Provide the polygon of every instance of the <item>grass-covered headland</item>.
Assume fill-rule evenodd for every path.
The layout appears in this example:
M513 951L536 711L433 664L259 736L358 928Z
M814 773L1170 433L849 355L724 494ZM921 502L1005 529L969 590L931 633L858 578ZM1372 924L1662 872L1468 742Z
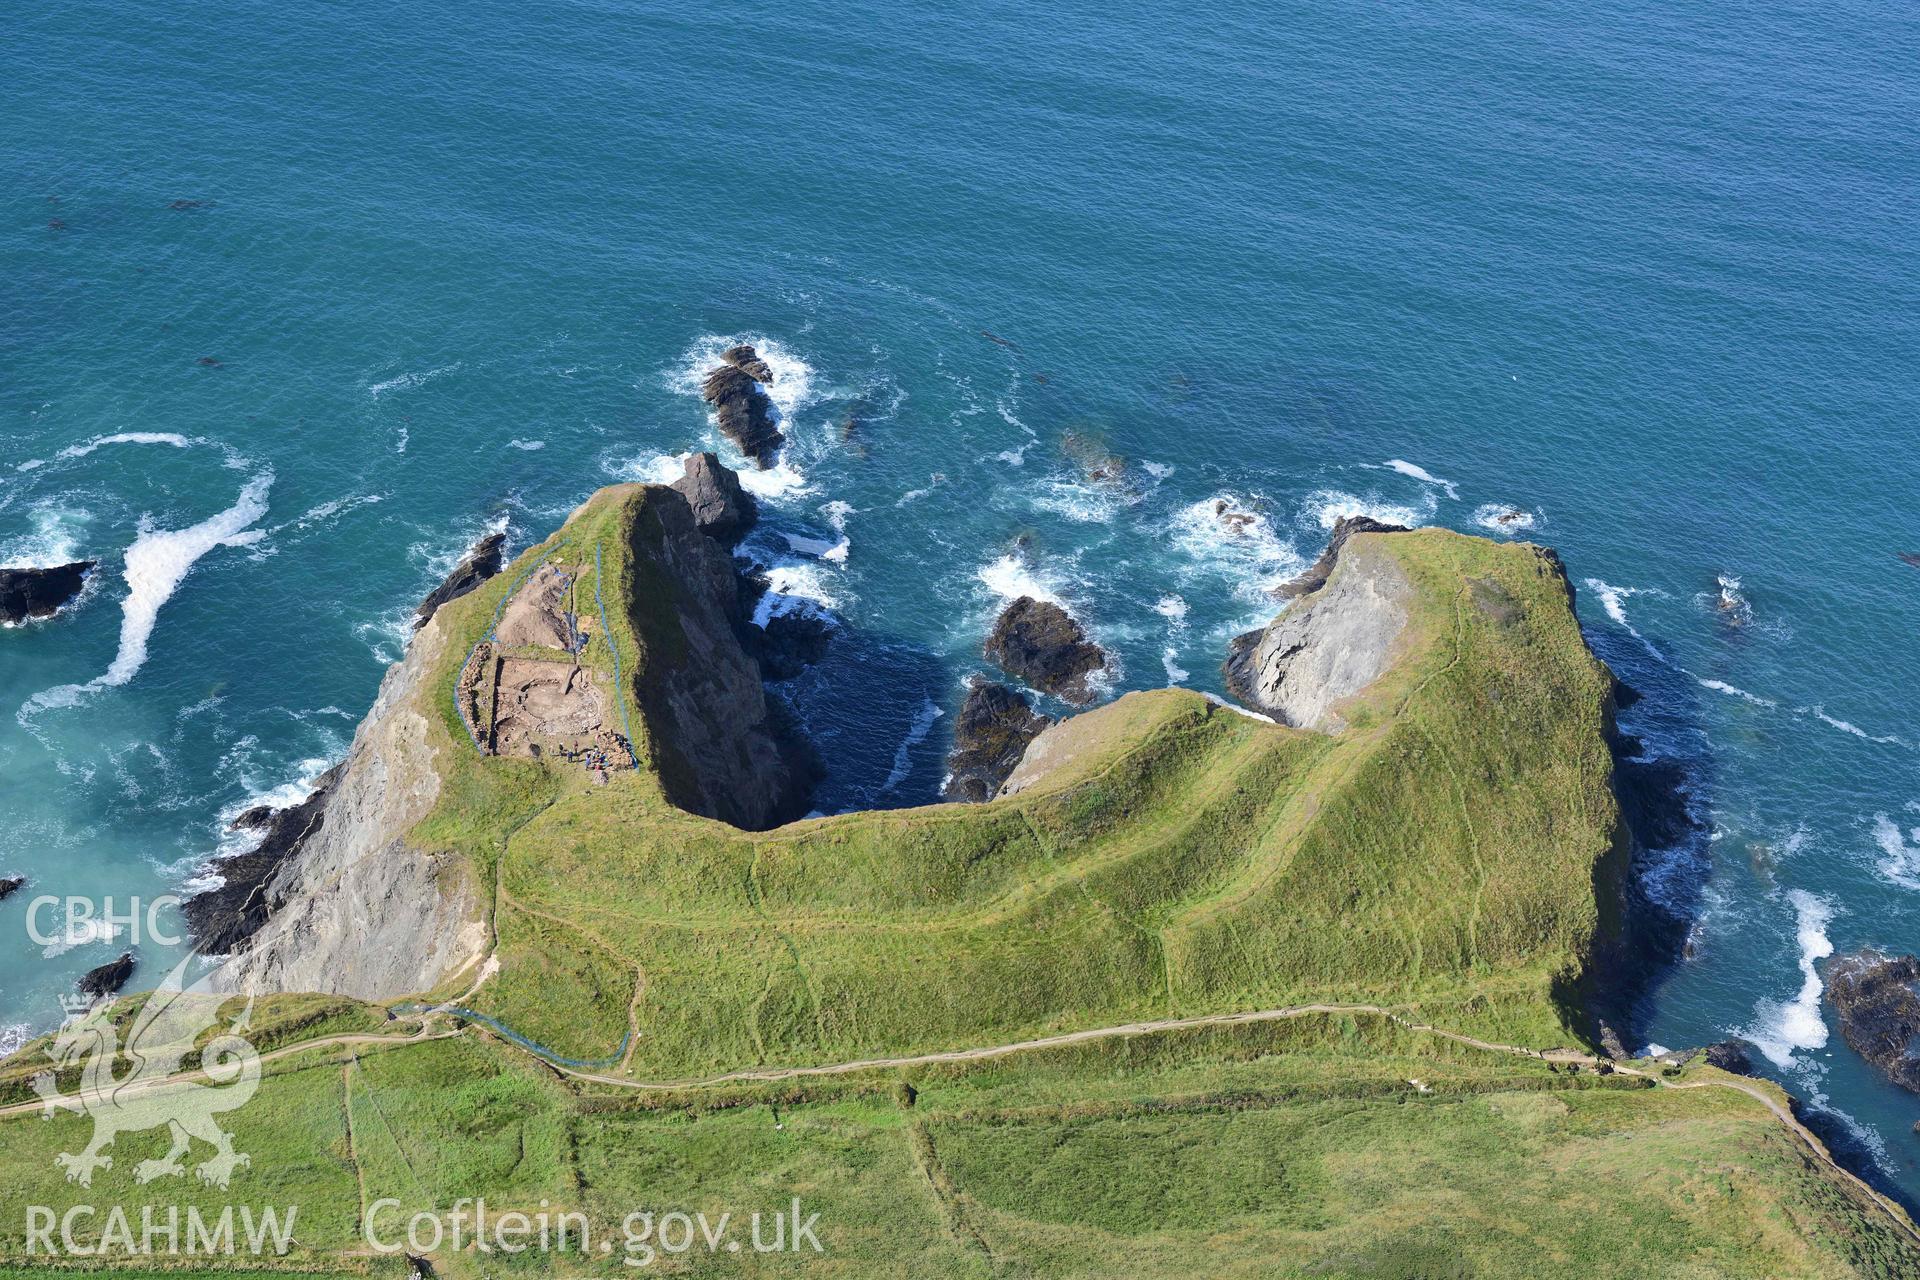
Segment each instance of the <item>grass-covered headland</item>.
M384 1224L484 1196L490 1214L576 1211L612 1253L436 1252L439 1275L625 1274L622 1220L637 1210L748 1214L802 1201L826 1251L658 1253L650 1269L674 1274L894 1276L1819 1277L1920 1275L1920 1247L1907 1226L1779 1116L1780 1095L1698 1064L1618 1073L1599 1067L1585 1003L1597 939L1610 929L1627 850L1611 788L1609 676L1584 645L1556 565L1532 549L1430 530L1381 539L1415 589L1393 667L1345 709L1346 731L1332 737L1268 724L1175 689L1130 694L1076 722L1068 761L1020 794L989 803L841 815L750 834L675 807L684 762L657 728L662 674L689 660L670 577L657 568L658 488L605 489L509 571L440 611L442 666L422 685L441 797L410 843L456 855L490 902L490 958L436 991L568 1059L617 1061L594 1072L565 1071L463 1019L296 996L261 1002L255 1042L272 1049L257 1098L223 1118L253 1161L225 1192L180 1179L136 1185L134 1165L166 1148L163 1132L126 1133L90 1189L65 1183L52 1155L86 1143L87 1118L0 1112L0 1202L8 1206L298 1204L297 1248L285 1259L230 1264L400 1275L405 1262L367 1249L364 1216L385 1199ZM478 754L450 695L462 661L525 566L545 555L579 566L608 608L582 659L626 698L639 767L599 784L578 767ZM103 1269L101 1261L28 1259L20 1212L0 1213L0 1267ZM25 1100L30 1055L0 1079L0 1102ZM166 1257L113 1258L112 1269L168 1266Z

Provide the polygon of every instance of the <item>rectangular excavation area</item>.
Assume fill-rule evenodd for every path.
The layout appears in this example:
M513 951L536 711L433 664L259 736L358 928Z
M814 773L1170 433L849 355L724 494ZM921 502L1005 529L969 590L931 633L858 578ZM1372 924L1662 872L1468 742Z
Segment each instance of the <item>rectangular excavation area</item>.
M482 750L490 754L571 761L596 770L625 767L630 761L626 740L610 725L611 711L605 691L596 686L594 671L570 662L503 656L492 646L482 644L462 676L460 706Z

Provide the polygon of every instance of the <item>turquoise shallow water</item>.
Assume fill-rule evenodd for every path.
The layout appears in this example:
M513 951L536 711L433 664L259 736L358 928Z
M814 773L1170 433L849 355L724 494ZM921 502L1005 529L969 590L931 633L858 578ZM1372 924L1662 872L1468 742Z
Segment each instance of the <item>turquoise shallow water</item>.
M1639 1033L1666 1046L1750 1034L1770 1072L1824 1105L1886 1179L1920 1196L1920 1099L1891 1090L1825 1030L1815 961L1826 946L1920 946L1920 571L1912 568L1920 298L1917 17L1906 5L1346 4L1219 9L977 6L963 17L864 3L737 6L721 17L649 5L59 5L26 0L0 42L0 562L97 555L109 569L70 617L0 634L0 861L49 893L149 895L181 885L219 844L222 816L337 759L400 642L405 613L478 532L501 522L525 546L600 483L645 475L714 437L690 383L723 339L751 337L776 357L793 446L764 487L770 519L756 543L790 596L815 599L844 625L829 661L790 690L833 761L825 807L918 802L937 788L952 710L1002 592L1037 586L1068 600L1124 662L1116 687L1217 686L1224 640L1267 613L1260 588L1315 553L1333 516L1359 510L1483 532L1484 508L1523 510L1569 563L1595 646L1645 697L1626 722L1684 770L1704 831L1649 867L1649 883L1694 914L1694 954L1652 993ZM34 945L13 922L0 931L0 1024L44 1027L73 978L124 940ZM1065 436L1129 459L1125 490L1086 484ZM1222 498L1261 517L1251 535L1228 536L1210 514ZM1713 602L1734 578L1753 621L1731 628ZM1022 532L1035 540L1030 567L1003 558Z

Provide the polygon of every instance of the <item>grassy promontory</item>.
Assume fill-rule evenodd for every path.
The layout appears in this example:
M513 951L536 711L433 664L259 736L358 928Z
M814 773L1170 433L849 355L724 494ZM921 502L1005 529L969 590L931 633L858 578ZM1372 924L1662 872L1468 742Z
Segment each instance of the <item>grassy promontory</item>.
M1380 539L1415 590L1392 668L1347 706L1338 736L1277 727L1177 689L1132 693L1075 721L1069 758L1027 791L987 804L837 815L752 834L675 808L677 758L648 702L661 672L688 659L670 580L652 558L657 488L606 489L492 583L441 610L445 657L423 686L442 792L410 843L459 855L490 900L491 958L439 991L566 1058L616 1061L592 1072L558 1070L474 1023L449 1039L318 1042L271 1062L258 1100L229 1118L254 1163L229 1194L191 1188L201 1202L303 1203L299 1265L317 1270L395 1269L355 1251L366 1206L394 1196L411 1212L484 1195L493 1209L579 1208L614 1242L629 1211L770 1211L797 1195L819 1218L825 1254L691 1253L655 1262L671 1274L970 1276L1896 1276L1920 1274L1920 1250L1892 1215L1777 1118L1778 1095L1699 1066L1617 1075L1569 1065L1595 1046L1579 995L1616 899L1625 856L1607 746L1612 680L1583 643L1558 566L1538 551L1429 529ZM578 768L479 755L450 697L460 663L524 568L545 555L576 565L608 610L582 659L611 681L617 657L640 767L599 786ZM0 1193L9 1204L172 1203L187 1190L133 1185L130 1171L163 1135L127 1134L90 1191L63 1184L50 1156L85 1141L85 1120L0 1118ZM621 1274L614 1256L436 1255L441 1275ZM22 1223L0 1219L0 1257L19 1257ZM326 1026L365 1030L330 1005Z

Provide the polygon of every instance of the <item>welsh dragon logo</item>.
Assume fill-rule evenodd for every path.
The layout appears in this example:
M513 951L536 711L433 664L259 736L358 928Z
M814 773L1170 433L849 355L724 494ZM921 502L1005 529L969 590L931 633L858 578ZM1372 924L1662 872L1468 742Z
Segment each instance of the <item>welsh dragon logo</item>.
M104 1153L120 1133L167 1127L172 1145L164 1157L141 1161L134 1170L137 1183L185 1174L184 1159L196 1138L214 1148L212 1156L194 1168L201 1181L226 1189L235 1170L250 1163L215 1117L244 1105L255 1094L260 1076L260 1056L240 1032L247 1026L252 1000L228 1030L199 1045L202 1034L214 1026L223 997L208 990L206 979L183 987L183 972L195 957L188 956L137 1011L123 1047L104 1004L64 1023L48 1052L58 1068L81 1064L79 1092L69 1095L58 1090L55 1071L41 1072L30 1082L42 1100L44 1120L60 1109L94 1119L93 1140L79 1153L63 1152L54 1157L70 1181L89 1187L96 1169L112 1167L113 1159ZM182 1060L198 1045L201 1071L213 1084L183 1078ZM115 1066L124 1061L129 1069L116 1077Z

